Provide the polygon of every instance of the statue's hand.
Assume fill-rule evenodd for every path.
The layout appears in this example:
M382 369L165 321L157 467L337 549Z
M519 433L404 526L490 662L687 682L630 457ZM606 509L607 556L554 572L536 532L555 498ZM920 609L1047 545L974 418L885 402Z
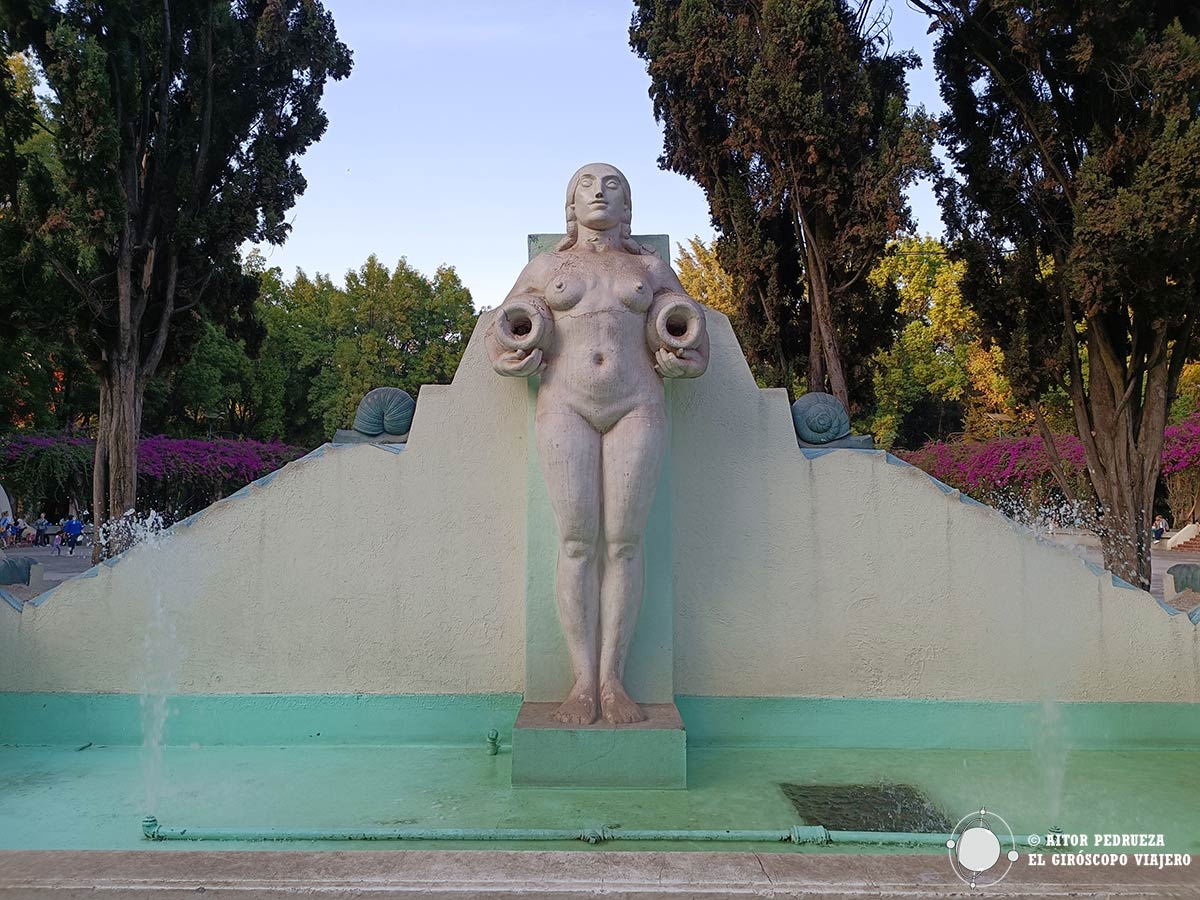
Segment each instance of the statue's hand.
M493 364L495 370L503 376L524 377L542 373L546 366L541 348L530 351L524 350L513 350L505 352L496 357Z
M665 347L661 347L655 352L656 369L663 378L693 378L703 374L707 366L707 357L699 351L694 349L671 350Z

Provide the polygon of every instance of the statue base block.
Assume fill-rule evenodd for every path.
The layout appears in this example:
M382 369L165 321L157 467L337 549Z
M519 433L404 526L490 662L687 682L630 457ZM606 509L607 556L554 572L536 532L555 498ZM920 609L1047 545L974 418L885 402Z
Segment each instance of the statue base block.
M644 704L640 707L648 716L647 721L615 727L602 720L590 726L570 726L559 723L552 717L559 704L524 702L512 732L512 782L513 786L638 789L686 789L686 734L676 704Z

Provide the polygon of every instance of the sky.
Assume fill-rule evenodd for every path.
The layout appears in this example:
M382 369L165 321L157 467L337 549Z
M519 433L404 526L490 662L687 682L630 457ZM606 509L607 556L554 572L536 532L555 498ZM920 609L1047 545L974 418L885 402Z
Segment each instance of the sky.
M570 175L585 162L610 162L623 171L632 185L634 234L667 233L674 245L695 236L711 241L713 232L703 191L691 181L657 167L663 133L654 118L645 65L628 46L629 0L451 0L435 4L424 0L325 0L342 40L354 51L354 70L348 79L327 85L323 105L330 119L326 135L299 160L309 187L288 216L293 229L285 245L261 247L269 266L279 266L288 280L299 270L330 275L337 283L374 253L390 269L401 258L430 277L441 264L454 266L479 308L502 303L526 260L528 233L563 232L565 188ZM892 14L893 50L916 50L925 64L910 75L910 100L932 111L941 108L931 63L932 36L926 34L928 20L899 0L887 0ZM909 195L921 233L941 234L941 221L930 187L918 186Z

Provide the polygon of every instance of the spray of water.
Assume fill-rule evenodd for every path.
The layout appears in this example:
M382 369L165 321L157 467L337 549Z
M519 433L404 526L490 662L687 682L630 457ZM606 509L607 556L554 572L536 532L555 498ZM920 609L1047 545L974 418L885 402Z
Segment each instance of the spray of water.
M163 596L165 577L152 577L145 595L145 624L140 701L142 732L142 762L145 789L144 808L148 813L156 811L163 780L163 747L169 708L169 698L175 689L177 658L174 625ZM160 554L168 539L163 516L154 510L142 515L130 509L123 517L103 523L99 539L105 548L141 546L140 553ZM152 563L151 569L158 572L164 567Z
M987 502L1015 521L1041 535L1047 536L1081 556L1109 560L1113 573L1133 584L1149 591L1150 585L1127 560L1140 559L1148 560L1150 553L1148 531L1139 531L1139 527L1148 528L1149 518L1145 510L1138 510L1133 516L1137 523L1146 523L1134 528L1135 522L1125 521L1112 510L1095 499L1071 500L1054 491L1043 495L1006 487L994 490L985 498ZM1059 533L1065 530L1090 533L1099 542L1096 552L1090 555L1083 544Z
M1036 715L1037 720L1033 729L1033 750L1039 782L1040 793L1045 805L1043 811L1050 825L1057 825L1062 821L1063 802L1066 776L1068 747L1063 725L1061 704L1051 697L1045 696Z
M1039 583L1030 557L1037 551L1023 540L1020 545L1020 564L1023 572L1020 602L1020 637L1023 654L1021 665L1025 670L1034 672L1040 689L1040 701L1031 712L1027 722L1032 760L1030 787L1037 799L1032 827L1039 830L1061 823L1064 808L1069 752L1069 744L1058 686L1067 683L1076 662L1057 639L1058 629L1047 625L1046 618L1055 616L1055 610L1035 606L1033 599L1044 596L1044 586ZM1038 533L1053 536L1058 528L1085 529L1088 525L1086 514L1077 504L1051 502L1036 508L1026 508L1026 515L1018 520ZM1066 543L1077 554L1083 555L1083 547L1077 544ZM1061 536L1054 541L1064 547Z

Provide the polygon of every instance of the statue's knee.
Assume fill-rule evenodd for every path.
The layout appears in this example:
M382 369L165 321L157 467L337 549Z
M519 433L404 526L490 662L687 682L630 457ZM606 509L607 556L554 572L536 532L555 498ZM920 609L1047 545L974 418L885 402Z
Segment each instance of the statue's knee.
M569 539L563 541L561 545L561 551L564 556L571 559L582 560L590 560L595 557L596 549L596 541L574 540Z
M641 547L641 540L609 540L607 544L607 557L613 561L634 559L640 551Z

